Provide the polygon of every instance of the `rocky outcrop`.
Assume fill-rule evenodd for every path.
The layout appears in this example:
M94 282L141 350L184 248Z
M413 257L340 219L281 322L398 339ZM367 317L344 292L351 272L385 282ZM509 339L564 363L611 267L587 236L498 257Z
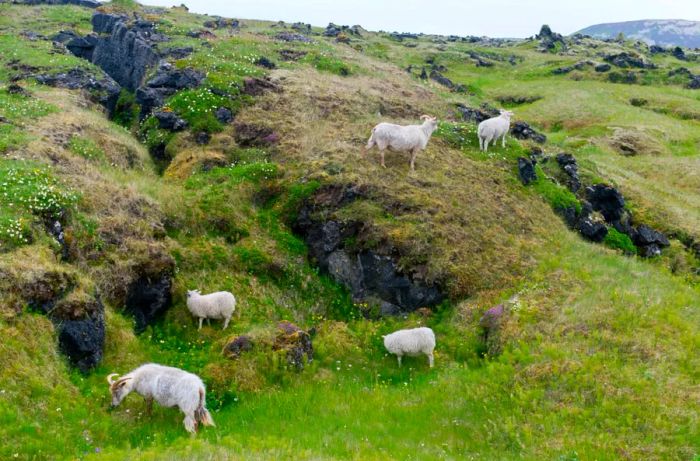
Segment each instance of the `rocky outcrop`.
M538 132L532 128L526 122L520 121L516 121L511 127L510 131L513 136L518 139L523 140L529 139L541 144L546 142L547 137L543 134Z
M224 355L230 358L236 358L240 357L243 353L249 351L253 349L253 342L250 336L242 335L235 338L228 343L224 348Z
M568 186L571 191L575 193L581 188L581 184L578 172L578 165L576 160L573 155L565 153L561 153L556 156L556 159L559 165L568 177Z
M166 62L161 62L155 75L144 85L140 87L136 90L136 101L141 107L141 118L143 119L155 109L163 105L167 97L182 89L199 87L204 79L204 75L200 72L188 68L182 69L178 69Z
M105 107L110 115L114 112L121 90L121 88L113 79L106 75L98 76L82 68L76 68L69 71L56 74L34 74L36 81L49 86L72 89L80 89L85 90L89 98Z
M544 52L550 52L558 49L562 50L566 50L566 44L562 35L557 33L554 33L548 25L543 25L539 33L535 37L539 42L538 50Z
M278 332L273 345L273 350L285 352L287 364L291 366L298 371L302 371L306 364L313 360L313 348L311 334L292 323L287 321L283 321L278 324Z
M387 243L382 249L359 248L349 247L345 243L362 237L364 223L335 220L331 217L334 212L366 195L362 188L351 185L329 185L322 188L303 205L293 226L294 231L305 239L309 249L309 255L322 271L328 274L337 282L347 287L356 301L371 299L378 299L382 315L394 314L413 311L421 307L432 307L440 303L445 296L437 283L427 283L418 276L401 270L397 262L398 250Z
M103 356L103 351L105 336L104 306L99 298L90 298L76 308L86 313L77 319L65 319L51 318L57 324L59 348L68 358L70 363L85 373L99 364Z
M279 40L286 42L296 42L309 43L313 43L313 40L306 36L298 33L281 32L277 34L276 33L275 38Z
M188 124L185 120L177 116L178 115L173 112L157 111L152 114L159 121L159 128L164 129L171 131L180 131L187 128Z
M234 137L239 146L244 147L268 147L276 144L279 140L279 135L271 129L271 128L259 125L246 123L236 123Z
M443 75L437 70L433 69L429 75L431 79L444 86L455 92L462 93L466 92L466 87L460 84L456 84L448 78Z
M133 278L126 291L124 302L124 310L135 318L135 331L140 334L145 328L160 319L171 306L172 302L172 281L175 265L174 261L166 252L154 252L133 269Z
M645 225L641 225L636 230L633 241L640 251L640 254L645 257L651 257L661 255L661 248L670 246L670 243L667 237L661 233Z
M522 157L518 157L518 168L519 176L521 180L524 185L528 185L533 182L537 180L537 176L534 163L529 159Z
M478 123L492 117L498 116L498 110L486 104L482 104L481 108L474 108L463 105L458 103L456 106L457 110L461 113L463 120Z
M645 61L642 57L625 52L614 54L610 54L603 57L604 61L620 68L629 68L652 69L656 68L656 65L650 62Z
M50 5L75 5L88 8L97 8L102 4L96 0L13 0L13 3L16 3L28 5L43 5L41 4Z
M621 193L613 187L605 184L596 184L586 188L586 196L594 211L600 211L607 222L619 221L622 217L624 213L625 201Z

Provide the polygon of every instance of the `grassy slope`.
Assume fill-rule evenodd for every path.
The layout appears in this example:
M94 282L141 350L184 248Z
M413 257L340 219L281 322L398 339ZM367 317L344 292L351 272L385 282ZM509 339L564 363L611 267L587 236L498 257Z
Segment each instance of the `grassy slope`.
M33 459L74 458L100 451L94 458L193 459L272 459L293 456L304 459L693 459L699 449L697 396L700 292L658 263L637 260L583 242L569 232L534 193L515 181L511 158L521 150L514 142L487 159L470 147L460 152L438 137L418 162L418 174L407 176L405 158L389 155L387 171L379 168L375 160L354 160L380 110L394 120L412 120L422 112L449 113L448 102L464 99L412 80L398 68L346 47L323 42L314 46L351 67L350 78L312 69L313 63L287 64L272 74L285 89L241 110L238 120L268 123L283 135L280 147L263 155L279 165L274 171L255 163L180 180L190 172L166 171L166 180L156 175L146 153L123 130L82 105L78 95L32 87L35 97L59 109L56 114L30 114L20 138L6 154L45 162L47 153L62 159L54 173L66 184L84 193L77 211L106 228L130 217L99 214L117 189L151 203L155 212L181 224L169 230L165 243L178 262L174 307L163 323L136 338L131 332L130 321L108 305L106 355L102 366L86 377L69 370L55 349L51 323L36 314L4 314L0 326L3 373L0 379L1 456ZM350 217L366 216L380 236L388 235L405 251L408 263L431 250L427 263L435 275L447 274L452 292L475 294L445 307L427 321L419 317L378 321L352 320L346 296L305 264L303 247L280 222L285 200L292 198L300 179L367 184L374 192L367 207L348 211ZM629 169L651 168L664 159L692 162L698 157L675 149L673 140L693 144L695 123L627 106L633 87L548 77L546 60L576 61L543 56L520 47L511 52L527 57L520 77L503 64L485 72L456 60L446 60L449 77L476 85L480 94L471 103L501 94L540 94L546 98L515 112L544 127L563 126L550 134L558 146L569 146L573 139L605 136L607 124L633 123L641 113L649 127L662 127L669 132L667 155L622 159L608 150L575 143L577 156L590 160L588 174L613 175L627 195L652 184L642 175L628 175ZM205 378L217 426L191 438L182 431L177 410L157 408L152 418L144 417L142 400L133 396L117 411L107 412L106 373L128 369L148 359L194 370ZM277 319L318 326L316 361L298 376L285 370L275 357L259 351L232 362L218 353L230 335L252 331L264 339ZM242 301L238 317L227 334L206 326L199 334L183 304L184 289L196 285L203 289L232 289ZM383 352L380 335L394 328L428 322L438 333L438 367L429 371L422 360L409 360L401 371ZM514 295L513 315L504 333L505 353L491 360L480 359L477 320L485 308ZM241 66L251 54L271 55L280 45L264 37L274 28L253 21L240 38L217 40L213 58L201 58L205 67L227 55ZM76 22L83 31L88 14L74 7L28 8L2 6L3 16L41 22L46 33ZM363 45L401 65L420 62L424 53L437 53L427 40L413 50L371 34ZM54 267L47 238L2 256L4 267ZM208 149L193 149L182 135L179 156L243 155L230 147L232 134L225 128ZM215 212L230 220L249 235L233 245L204 218ZM662 104L696 105L687 90L646 86ZM78 134L104 148L104 161L57 141ZM696 195L687 195L682 215L668 221L691 232L697 216ZM273 186L289 191L270 206L255 205L255 192ZM660 190L685 186L674 173L677 163L668 160L669 175L653 177ZM167 20L186 30L203 19L172 10ZM136 152L137 167L120 164L124 149ZM76 269L99 281L100 269L85 264ZM674 202L658 200L655 194L648 202L672 213ZM221 72L248 75L258 70L233 66ZM573 114L568 103L576 94L581 102ZM269 277L270 267L283 268L279 278ZM565 120L581 120L581 126L567 126ZM396 212L395 203L412 205ZM604 88L612 97L596 96Z

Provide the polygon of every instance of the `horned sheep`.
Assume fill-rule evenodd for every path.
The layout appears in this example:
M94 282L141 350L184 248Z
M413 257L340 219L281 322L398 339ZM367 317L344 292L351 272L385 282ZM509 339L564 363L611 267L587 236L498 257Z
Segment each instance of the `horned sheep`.
M435 336L432 329L425 327L419 327L419 328L399 330L390 334L383 336L385 348L392 354L396 354L400 367L403 355L412 356L427 355L430 367L434 366L434 358L433 353L436 343Z
M120 377L117 373L110 374L107 378L110 388L112 403L112 407L117 407L132 390L145 398L147 406L147 414L151 413L154 400L164 407L178 407L186 415L183 422L186 430L191 433L195 432L198 423L208 426L214 426L213 420L205 405L206 390L202 381L198 376L180 369L151 363L143 365Z
M432 134L437 128L437 118L427 115L422 115L420 119L424 122L420 125L411 125L405 126L388 123L381 123L375 126L369 139L364 154L376 145L379 150L381 157L381 163L382 167L386 167L385 162L385 149L388 148L395 151L406 151L411 152L410 167L413 172L415 169L415 159L419 151L425 149Z
M235 310L236 302L234 295L230 292L224 291L201 295L199 290L187 290L187 307L194 316L199 318L199 329L201 329L203 320L206 318L209 323L209 319L224 319L224 324L223 329L226 329Z
M502 137L502 144L505 149L505 139L510 127L510 119L514 114L512 112L505 110L501 110L499 116L482 121L478 126L478 134L480 149L486 152L491 141L495 144L498 139Z

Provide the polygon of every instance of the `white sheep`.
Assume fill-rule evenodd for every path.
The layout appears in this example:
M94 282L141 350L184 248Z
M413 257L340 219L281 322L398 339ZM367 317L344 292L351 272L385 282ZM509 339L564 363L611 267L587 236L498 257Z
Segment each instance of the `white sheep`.
M402 356L416 356L424 354L428 357L430 367L433 367L434 361L433 353L436 343L435 336L432 329L425 327L419 327L419 328L399 330L390 334L383 336L385 348L391 353L397 355L399 366L401 366Z
M209 324L209 319L224 319L224 324L223 329L226 329L235 310L236 302L234 295L226 291L216 292L205 295L201 295L199 290L187 290L187 307L194 316L199 318L199 329L201 329L203 320L206 318Z
M415 170L414 165L416 156L419 151L425 149L432 134L437 129L437 118L426 115L422 115L423 125L411 125L405 126L387 123L381 123L375 126L369 139L363 155L364 156L370 149L376 145L380 151L382 167L386 167L385 162L384 152L386 148L396 151L411 151L410 167L413 172Z
M144 397L147 405L147 413L151 415L153 400L165 407L178 407L185 415L183 423L188 432L195 432L198 423L208 426L214 426L213 420L205 405L206 390L202 381L198 376L180 369L151 363L142 365L129 373L116 379L119 375L115 373L111 374L107 377L112 399L112 407L117 407L130 392L134 391Z
M482 121L478 126L478 133L480 149L487 153L489 143L493 141L494 146L499 137L502 137L502 144L505 149L505 139L510 127L510 119L515 113L505 110L501 110L499 116Z

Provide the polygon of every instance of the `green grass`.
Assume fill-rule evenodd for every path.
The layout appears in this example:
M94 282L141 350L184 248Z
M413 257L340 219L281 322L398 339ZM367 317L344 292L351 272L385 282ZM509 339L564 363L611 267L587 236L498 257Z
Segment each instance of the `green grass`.
M21 160L0 159L0 228L7 236L0 257L0 437L1 459L311 459L696 460L700 452L697 394L700 305L695 259L678 240L654 262L626 255L636 252L629 239L611 228L604 246L587 243L568 230L552 210L581 206L575 194L545 176L556 176L551 160L529 189L518 183L516 159L529 153L530 143L510 140L481 154L473 125L454 121L454 102L473 106L507 97L542 96L515 108L516 116L548 134L547 156L566 151L577 155L583 179L617 184L636 216L688 241L698 230L697 162L699 98L654 70L643 81L646 107L629 104L642 87L610 83L591 70L553 77L552 69L577 62L590 51L577 48L578 56L537 53L530 42L495 48L460 42L440 44L422 36L413 48L369 31L349 46L315 35L313 44L288 44L273 39L280 26L246 19L237 33L217 29L207 40L185 36L209 18L174 8L146 12L172 40L167 46L194 46L194 54L173 64L206 72L205 87L174 93L166 105L190 123L190 130L175 134L159 129L153 116L137 126L132 94L122 93L115 122L138 133L149 149L165 144L166 156L193 161L186 174L162 177L125 131L95 113L86 118L78 95L30 86L31 99L0 92L0 114L11 122L0 126L0 152ZM311 265L303 239L290 230L303 202L330 184L357 186L364 198L329 212L333 219L362 224L362 232L345 240L347 247L396 251L401 269L443 282L450 297L427 317L417 314L367 321L371 309ZM143 264L160 248L174 258L173 305L164 318L136 337L132 319L104 292L107 332L104 360L86 376L70 369L56 347L55 327L44 316L28 312L19 286L45 272L76 274L82 291L125 286L130 268ZM181 412L156 406L151 417L135 394L111 412L105 375L125 372L149 360L197 372L207 385L207 401L217 425L191 437L183 431ZM68 26L88 31L90 10L74 7L0 5L0 78L10 78L9 59L55 71L89 63L50 52L50 42L24 40L17 31L35 28L48 35ZM421 113L436 113L442 122L413 173L408 172L405 155L388 153L386 170L359 154L367 132L379 119L407 123ZM436 367L430 370L424 357L406 358L402 369L384 349L381 336L395 329L429 325L437 334ZM226 332L217 320L199 330L185 303L185 291L231 290L239 300L235 316ZM292 370L274 344L278 322L287 320L314 332L315 359L300 372ZM281 143L266 149L236 147L234 128L215 121L213 109L229 106L240 121L274 127ZM662 147L660 154L621 157L606 142L615 127L646 130ZM277 62L283 90L254 99L239 95L243 78L265 76L267 71L253 64L262 55ZM458 95L402 71L407 65L426 66L426 57L446 66L445 76L469 86L470 94ZM73 259L62 261L39 221L70 209L66 231ZM479 320L484 310L504 302L508 313L501 330L484 342ZM253 337L254 349L233 360L221 353L230 339L243 334ZM288 48L310 52L298 62L282 62L276 52ZM199 129L214 133L210 145L194 145L190 135ZM496 65L477 69L466 53L479 52ZM103 8L131 12L141 7L124 0ZM57 108L44 101L61 99L61 124L54 124ZM602 43L597 51L618 50L622 45Z

